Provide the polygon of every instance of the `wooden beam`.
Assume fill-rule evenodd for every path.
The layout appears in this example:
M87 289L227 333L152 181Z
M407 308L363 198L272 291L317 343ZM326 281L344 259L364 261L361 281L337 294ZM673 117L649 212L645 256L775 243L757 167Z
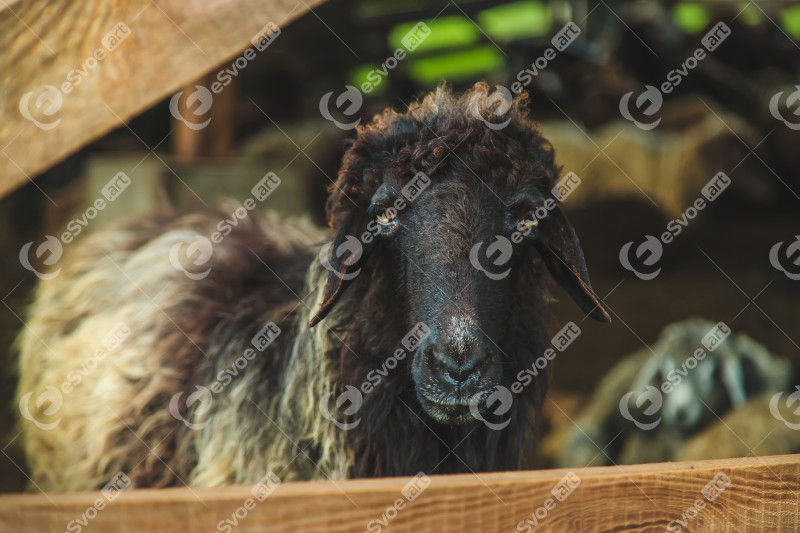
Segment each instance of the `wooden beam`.
M234 147L235 126L234 122L238 83L237 79L232 79L231 83L221 93L214 97L214 104L205 115L199 118L198 122L210 118L215 126L201 129L195 129L173 116L171 121L173 133L170 140L174 154L177 160L184 164L195 163L200 157L223 158L232 156ZM192 110L188 108L186 99L179 99L179 106L180 116L192 116ZM203 86L210 87L218 80L212 75L207 75L196 82ZM186 95L195 90L194 86L181 88Z
M90 3L71 0L0 1L0 197L95 139L120 126L144 110L250 47L252 38L271 21L281 28L325 0L208 0L197 2L182 0L99 0Z
M472 475L434 476L417 485L425 488L409 502L403 491L410 478L282 483L261 502L254 500L250 486L123 491L114 501L95 513L91 509L97 500L105 501L101 493L0 496L0 531L65 531L88 519L92 531L145 531L174 533L180 531L230 531L242 532L269 531L285 532L306 531L346 532L375 531L387 517L393 532L398 532L575 531L677 531L683 520L682 531L798 531L800 527L800 455L576 469L502 473ZM559 487L564 481L573 491L559 502Z

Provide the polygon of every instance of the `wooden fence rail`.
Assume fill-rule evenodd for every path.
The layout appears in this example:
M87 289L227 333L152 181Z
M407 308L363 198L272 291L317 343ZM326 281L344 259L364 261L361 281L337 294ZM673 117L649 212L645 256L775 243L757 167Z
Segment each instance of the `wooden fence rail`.
M199 0L99 0L91 2L68 0L5 0L0 2L0 197L95 139L122 125L136 115L251 46L251 41L269 22L283 27L324 0Z
M391 532L515 532L666 531L795 532L800 530L800 456L776 456L768 457L611 467L445 476L432 476L409 483L412 478L282 483L261 502L253 497L252 486L150 490L123 490L110 504L100 492L51 495L13 495L0 497L0 531L49 532L76 531L88 525L87 531L143 532L212 531L261 532L366 532L383 530L387 521Z

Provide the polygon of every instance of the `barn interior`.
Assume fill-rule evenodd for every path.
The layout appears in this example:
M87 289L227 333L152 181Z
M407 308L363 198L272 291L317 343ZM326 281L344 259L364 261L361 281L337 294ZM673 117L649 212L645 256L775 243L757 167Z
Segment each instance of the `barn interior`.
M128 120L11 187L0 201L0 447L0 491L18 493L30 488L19 436L20 407L13 400L18 377L14 341L25 326L26 309L48 256L26 263L26 245L69 231L77 238L114 221L158 208L165 201L187 211L247 197L253 185L269 171L281 177L281 184L260 208L308 218L323 227L326 191L336 173L354 120L365 121L388 106L399 110L443 82L459 92L482 80L505 89L524 82L532 115L555 147L558 163L581 179L562 206L580 238L595 290L613 317L610 325L588 321L559 286L553 285L552 332L574 321L582 333L550 362L553 379L545 409L537 468L782 454L800 452L800 433L791 403L776 415L768 406L775 393L791 394L800 381L799 279L800 169L800 6L783 2L539 1L333 0L308 8L293 20L276 20L267 46L247 57L236 54ZM680 369L720 322L733 338L749 337L758 348L707 350L707 360L682 367L689 382L694 366L720 360L713 387L724 396L713 409L697 394L704 414L695 424L671 427L667 417L655 432L642 432L636 415L620 418L620 397L600 399L602 386L629 372L622 390L608 385L609 394L630 390L651 359L672 358ZM729 359L741 362L753 357L781 375L763 371L764 384L736 398L720 374ZM613 418L613 433L598 430L593 455L567 451L591 431L581 425L587 416ZM655 353L666 327L677 324L695 337L691 349ZM74 91L88 90L104 64L76 65L71 77L59 72L53 82L74 83ZM105 185L122 171L131 185L101 211L89 211ZM554 50L553 36L570 22L580 27L580 36L562 50ZM404 38L422 20L431 35L397 58ZM321 105L352 87L357 109ZM700 209L694 207L721 172L729 182ZM16 100L4 103L2 115L19 114ZM15 18L0 6L3 25L17 23ZM655 444L666 439L681 449L661 449ZM4 130L2 145L14 143L14 133ZM9 148L3 168L12 169L14 155ZM617 365L638 360L635 370ZM716 27L719 44L707 40ZM697 323L710 325L695 336Z

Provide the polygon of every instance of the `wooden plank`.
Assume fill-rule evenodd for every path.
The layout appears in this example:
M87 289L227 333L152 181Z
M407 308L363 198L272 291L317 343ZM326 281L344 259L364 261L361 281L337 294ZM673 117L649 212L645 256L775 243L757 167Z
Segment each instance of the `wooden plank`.
M90 508L102 493L79 493L55 495L14 495L0 497L0 531L69 531L89 516L91 531L139 532L226 531L248 532L263 531L322 531L339 532L378 531L386 516L393 532L582 531L779 531L796 532L800 527L800 455L576 469L570 475L572 492L559 502L552 493L571 471L557 470L430 477L428 485L409 502L402 491L411 478L292 483L281 484L261 502L252 499L251 486L123 491L114 501L95 514ZM716 493L709 492L709 482L716 479ZM687 523L679 530L681 520Z
M199 129L193 129L182 121L173 116L171 121L173 133L170 139L173 151L177 160L185 164L195 163L200 157L220 158L231 157L234 152L235 123L234 122L238 83L237 79L233 79L226 89L214 98L214 104L209 111L200 121L210 117L215 127ZM186 98L179 101L180 116L191 116L192 110L188 109ZM218 80L212 75L207 75L197 81L203 86L209 87ZM181 88L186 95L194 91L194 86Z
M78 2L71 0L24 0L17 2L0 2L0 197L91 141L116 128L145 109L251 47L251 39L271 21L281 28L325 0L209 0L194 2L182 0L99 0L91 2Z

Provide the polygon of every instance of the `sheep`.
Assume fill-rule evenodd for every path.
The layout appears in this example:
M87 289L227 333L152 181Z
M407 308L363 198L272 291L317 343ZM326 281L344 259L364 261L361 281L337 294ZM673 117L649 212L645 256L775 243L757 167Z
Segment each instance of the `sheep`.
M764 347L745 334L732 334L727 325L700 319L691 319L667 326L650 349L641 350L622 359L602 380L573 425L555 440L565 442L557 462L559 467L579 467L614 463L629 464L732 456L728 450L742 450L738 445L722 445L718 437L738 440L729 433L731 426L716 420L731 418L739 429L755 421L751 414L763 406L757 427L773 429L782 425L771 416L765 397L787 389L791 378L790 363L773 355Z
M272 471L285 481L519 469L530 460L548 375L544 371L512 401L507 427L497 431L480 422L494 393L543 353L550 341L545 325L549 292L545 268L592 319L611 321L593 292L578 238L550 195L560 173L552 147L529 117L524 96L510 99L480 82L460 96L442 86L401 113L386 109L349 141L327 204L329 235L304 222L252 211L220 242L209 243L224 212L177 213L165 211L107 227L68 250L56 278L39 284L20 343L20 381L17 397L23 410L24 442L34 481L41 489L64 491L97 488L119 471L126 473L135 487L204 486L255 482ZM469 261L496 239L516 233L504 275ZM60 406L33 400L30 393L50 394L93 353L102 353L81 383L60 394ZM121 329L111 347L102 348L104 335ZM403 194L412 185L416 198Z
M800 432L797 427L798 415L794 411L792 403L798 394L797 390L790 392L771 392L753 397L739 407L721 416L720 420L712 424L686 441L677 454L676 460L683 461L745 457L754 454L760 456L794 454L800 452Z

